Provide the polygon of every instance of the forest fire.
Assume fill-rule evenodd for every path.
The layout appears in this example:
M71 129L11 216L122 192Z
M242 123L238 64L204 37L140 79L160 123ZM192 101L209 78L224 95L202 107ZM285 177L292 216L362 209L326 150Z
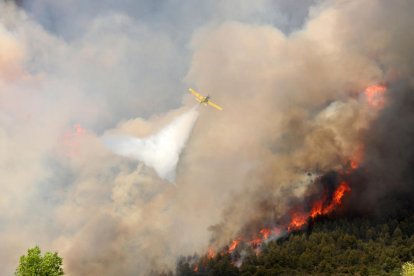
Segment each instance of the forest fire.
M331 196L330 200L325 194L322 199L315 201L312 205L311 211L309 213L301 212L293 212L291 216L291 220L288 227L289 232L293 230L298 230L305 226L309 220L309 219L313 219L319 216L327 215L333 212L336 208L340 206L345 193L352 191L346 181L342 181Z
M262 244L270 238L274 236L278 236L281 234L281 230L279 228L275 227L272 229L268 228L264 228L260 230L258 236L253 239L249 241L250 246L251 246L254 248L260 247Z
M237 239L233 240L231 244L230 244L228 249L227 252L227 253L231 254L236 248L239 244L241 240L240 239Z
M283 224L279 222L279 226L270 228L269 227L265 227L258 231L258 234L250 238L241 235L229 243L226 250L219 251L219 255L228 254L232 255L237 250L243 250L242 248L250 247L256 250L256 254L260 254L262 245L269 241L280 237L293 231L299 230L306 226L311 220L321 216L327 215L333 212L342 205L343 199L347 193L351 192L351 188L346 181L341 181L331 194L328 193L327 189L324 190L321 197L313 202L309 211L305 211L302 209L292 209L290 212L290 220L287 225L283 226ZM206 259L212 259L217 255L215 250L210 246L206 255ZM195 271L199 270L199 265L195 265L194 270ZM234 257L239 262L238 257Z
M228 246L221 250L217 251L210 247L206 256L208 260L217 256L216 252L221 255L226 254L232 255L233 263L242 263L242 257L238 254L232 254L237 250L240 254L247 246L255 249L256 254L259 254L263 245L271 240L277 239L292 232L301 230L314 220L320 217L327 216L333 213L343 205L343 201L347 194L351 192L351 188L345 177L357 169L363 161L364 153L364 144L357 144L350 158L346 163L343 170L337 173L339 179L333 181L337 184L329 184L323 183L322 177L315 181L314 185L318 186L320 191L307 196L294 206L287 212L289 216L285 216L277 221L273 222L276 226L259 228L259 231L252 235L240 235L235 239L230 242ZM381 109L385 103L384 95L388 87L381 85L372 85L365 88L363 92L368 105L376 109Z
M291 220L287 228L289 232L293 230L296 230L301 228L306 224L309 217L309 215L301 212L292 212L291 216Z
M290 251L282 251L289 247L282 247L286 244L304 243L317 235L321 228L320 225L331 225L336 228L337 221L331 221L339 218L339 222L345 217L348 224L349 215L353 215L360 211L354 205L358 205L361 189L359 185L366 185L370 159L372 148L370 141L363 139L352 141L351 150L346 155L342 155L337 168L331 171L325 171L313 178L313 172L309 174L311 181L300 198L292 197L287 203L287 208L275 218L273 214L269 220L267 216L273 205L265 205L263 216L247 221L248 225L237 233L237 238L229 242L227 246L215 247L217 254L207 254L208 262L205 257L194 266L195 271L210 271L213 263L221 263L223 259L228 262L237 270L246 271L257 264L257 260L262 260L261 266L268 261L267 256L284 256L289 255ZM374 125L377 112L386 104L385 99L386 87L381 85L374 85L366 88L359 97L361 106L372 115L367 122ZM277 243L268 243L277 239ZM280 252L274 249L280 247ZM353 191L352 198L348 198ZM301 232L306 229L306 234ZM218 255L216 259L210 260Z
M335 192L333 196L333 204L337 205L338 206L340 205L344 196L346 192L351 192L351 189L348 184L344 181L343 180Z
M214 258L216 254L215 250L211 247L209 247L207 253L207 258L210 259Z

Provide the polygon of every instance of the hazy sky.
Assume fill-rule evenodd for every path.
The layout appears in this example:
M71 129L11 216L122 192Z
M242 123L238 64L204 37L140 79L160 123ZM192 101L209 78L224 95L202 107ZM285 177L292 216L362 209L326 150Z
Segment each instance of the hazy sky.
M409 75L412 44L410 37L412 3L404 0L392 1L314 1L268 0L186 1L26 0L17 8L8 1L0 4L0 186L0 274L11 275L26 248L38 245L45 250L57 250L64 259L64 268L68 275L142 275L153 269L172 269L178 255L204 251L212 237L211 225L219 225L215 234L217 244L224 244L252 220L268 220L267 214L284 213L287 195L301 195L309 183L306 172L311 171L315 174L340 167L354 151L357 143L379 110L370 108L361 92L369 85L388 82ZM175 185L158 177L155 170L131 159L115 155L102 144L101 135L112 133L144 138L155 134L195 105L195 101L186 92L190 86L212 96L225 110L221 112L203 107L178 162ZM264 202L271 202L269 212L259 213Z

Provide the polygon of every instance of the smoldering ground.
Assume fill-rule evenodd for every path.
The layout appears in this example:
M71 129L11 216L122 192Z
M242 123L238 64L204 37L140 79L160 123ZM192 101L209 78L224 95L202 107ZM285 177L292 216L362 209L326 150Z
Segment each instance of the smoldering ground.
M19 257L29 247L37 244L45 250L56 250L64 257L64 269L70 275L129 275L144 274L151 270L172 268L178 255L204 251L212 235L208 227L221 223L217 242L225 243L262 211L265 215L285 212L286 194L300 197L310 183L305 172L319 173L340 167L353 154L356 144L369 140L372 122L382 125L383 112L393 113L392 109L376 110L367 105L362 92L368 85L390 83L402 78L410 79L412 71L412 3L408 1L344 1L298 2L294 5L271 1L203 3L203 9L194 4L168 1L162 3L122 1L118 4L98 1L57 2L40 0L22 2L19 8L2 3L0 25L0 121L2 192L0 203L1 268L5 274L11 274ZM194 103L191 98L182 97L188 83L209 94L226 109L222 113L203 108L177 164L176 187L163 181L150 166L137 166L137 162L114 154L103 146L99 138L107 130L118 130L135 137L144 137L156 133ZM77 132L73 125L79 125L85 130ZM387 98L395 96L390 89Z

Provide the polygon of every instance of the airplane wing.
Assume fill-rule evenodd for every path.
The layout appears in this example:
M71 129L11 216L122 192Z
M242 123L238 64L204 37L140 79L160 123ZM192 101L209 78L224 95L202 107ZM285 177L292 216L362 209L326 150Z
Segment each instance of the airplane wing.
M194 90L191 88L189 88L189 92L196 97L197 101L201 102L205 97L198 93Z
M223 110L223 108L209 100L207 103L211 106L221 111Z

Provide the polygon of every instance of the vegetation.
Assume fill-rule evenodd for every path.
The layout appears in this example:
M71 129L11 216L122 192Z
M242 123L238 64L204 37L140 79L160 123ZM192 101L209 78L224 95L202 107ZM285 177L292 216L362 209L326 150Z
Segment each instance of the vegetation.
M263 249L261 253L257 254L252 250L245 255L241 267L233 265L240 256L225 254L219 255L212 259L208 260L204 257L195 262L193 258L183 258L177 263L176 275L324 275L402 275L412 275L413 265L405 262L414 260L414 215L409 215L402 219L391 219L379 221L358 218L333 220L329 219L324 219L316 222L308 233L300 232L293 233L283 239L269 243ZM195 266L199 268L194 272Z
M409 262L408 262L404 264L403 263L402 270L402 276L414 276L414 264Z
M57 252L53 253L47 251L42 257L40 248L37 246L28 250L27 255L21 256L19 265L16 270L15 275L18 276L55 276L64 275L62 267L62 258L58 256Z

